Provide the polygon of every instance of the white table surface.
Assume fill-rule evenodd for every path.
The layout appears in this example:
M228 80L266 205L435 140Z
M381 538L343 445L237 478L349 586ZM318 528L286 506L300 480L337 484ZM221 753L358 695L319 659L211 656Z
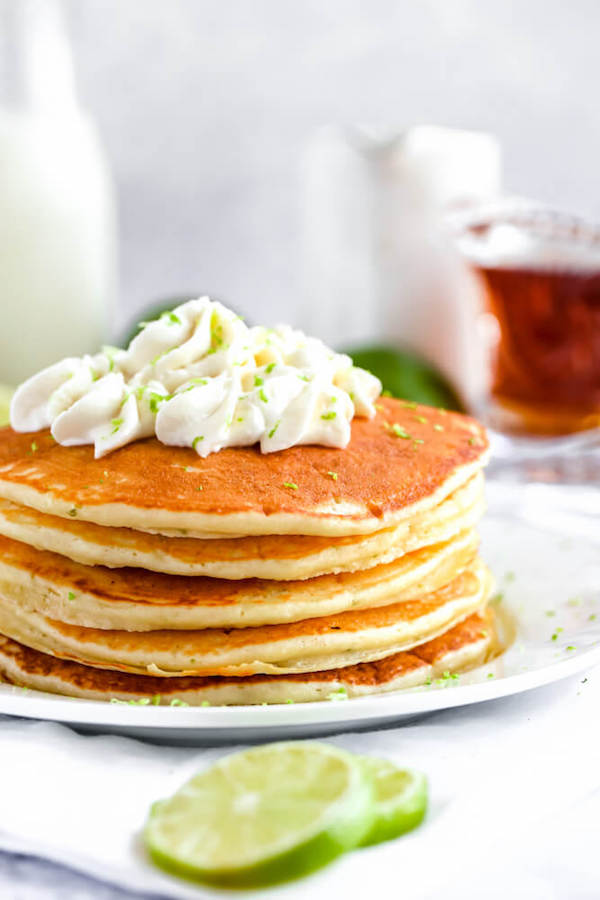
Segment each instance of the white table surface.
M585 900L600 897L600 669L520 696L437 714L400 728L332 737L340 746L389 757L412 766L420 765L430 776L431 806L428 822L412 835L373 849L350 854L317 875L291 886L246 894L281 900L297 900L310 890L311 900L362 896L376 885L386 885L385 895L424 898L506 900ZM231 896L188 887L157 875L140 860L129 859L127 846L129 806L149 804L226 749L189 749L148 746L127 739L82 737L59 725L0 719L0 845L41 853L117 882L111 886L59 864L12 853L0 853L0 896L16 900L148 897L216 897ZM81 816L83 833L92 814L98 819L93 848L72 829L71 817ZM126 775L124 782L109 773L118 765ZM110 842L120 828L125 830L111 850ZM61 808L55 817L52 810L57 802ZM115 792L108 805L104 795ZM130 802L123 792L138 796ZM82 846L90 857L82 860Z

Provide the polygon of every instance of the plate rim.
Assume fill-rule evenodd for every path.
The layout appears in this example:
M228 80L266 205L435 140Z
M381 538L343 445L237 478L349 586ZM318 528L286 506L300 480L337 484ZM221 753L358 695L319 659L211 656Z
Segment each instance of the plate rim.
M242 706L178 707L113 703L102 700L71 697L0 682L0 714L34 720L51 721L101 730L106 729L145 737L151 732L163 738L180 732L199 739L236 732L249 738L288 729L305 729L307 735L314 729L369 726L427 714L511 696L551 684L600 665L600 632L594 627L594 641L575 647L563 648L572 651L566 656L543 659L530 668L505 674L497 669L510 656L528 650L527 643L531 642L531 650L535 653L535 642L520 635L518 627L516 638L502 655L464 673L466 678L496 667L494 677L473 681L455 681L384 692L367 696L282 704ZM523 516L522 485L509 485L491 481L486 486L489 502L489 511L483 522L509 520L544 533L558 535ZM507 596L505 607L517 625L521 616L517 599ZM589 543L600 550L600 543L595 535Z
M500 677L472 684L455 684L433 689L421 687L405 691L398 690L371 696L290 704L242 706L187 707L141 706L109 703L105 701L70 697L4 683L0 684L0 715L99 727L122 727L131 730L155 729L162 732L176 729L211 733L236 729L267 729L304 726L338 725L343 722L364 723L370 720L393 720L507 697L553 683L600 664L600 644L577 651L567 659L552 662L533 670Z

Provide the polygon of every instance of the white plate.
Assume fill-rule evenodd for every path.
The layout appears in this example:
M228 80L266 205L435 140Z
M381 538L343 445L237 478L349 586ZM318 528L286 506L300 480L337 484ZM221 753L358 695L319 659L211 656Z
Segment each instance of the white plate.
M496 607L514 626L516 638L501 657L448 683L434 684L429 687L358 699L278 706L187 708L125 706L68 698L0 684L0 713L63 722L85 730L121 733L159 741L197 743L264 740L284 737L314 735L399 723L430 712L503 697L548 684L600 663L600 532L595 518L579 518L575 529L572 515L565 518L565 497L560 489L548 488L544 494L521 487L493 484L488 487L489 510L482 525L483 554L496 575L501 598Z

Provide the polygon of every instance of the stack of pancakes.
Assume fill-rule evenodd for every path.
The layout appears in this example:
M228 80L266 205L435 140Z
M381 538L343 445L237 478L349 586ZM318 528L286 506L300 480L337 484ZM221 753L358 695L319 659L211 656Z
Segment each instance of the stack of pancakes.
M230 448L201 459L192 449L165 446L153 438L133 443L97 461L90 446L62 447L46 432L27 435L0 430L0 634L0 674L15 684L81 697L162 703L239 704L314 700L415 686L480 663L492 649L493 637L486 610L492 579L478 556L476 526L482 512L483 473L488 444L482 427L468 417L385 398L373 420L354 419L350 445L343 450L304 445L264 456L257 448Z

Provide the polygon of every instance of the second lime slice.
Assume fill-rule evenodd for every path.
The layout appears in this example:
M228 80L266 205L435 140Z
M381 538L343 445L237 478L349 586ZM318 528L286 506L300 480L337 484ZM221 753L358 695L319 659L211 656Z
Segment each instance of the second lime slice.
M362 840L362 846L368 846L395 838L417 827L423 820L426 812L428 795L427 780L423 774L416 771L399 769L389 761L370 757L359 757L367 775L371 778L375 792L374 803L374 814L371 828Z
M373 792L371 777L366 773L361 760L331 746L317 743L284 743L264 746L226 757L192 779L170 798L157 802L152 808L145 830L145 840L152 859L161 867L180 876L222 885L252 887L296 878L324 865L345 851L360 845L371 827Z

